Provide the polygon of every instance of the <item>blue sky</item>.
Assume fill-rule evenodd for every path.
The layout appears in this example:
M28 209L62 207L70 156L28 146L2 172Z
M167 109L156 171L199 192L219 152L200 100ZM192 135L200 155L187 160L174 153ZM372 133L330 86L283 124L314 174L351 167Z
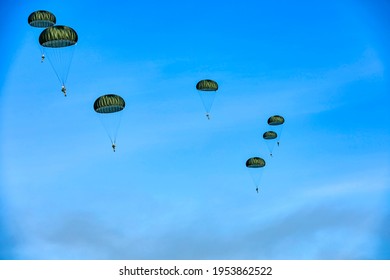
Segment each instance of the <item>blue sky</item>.
M388 20L389 4L384 1L248 1L131 1L127 4L115 0L97 5L95 1L70 1L62 3L51 1L8 1L1 4L5 14L1 25L3 62L0 67L1 112L0 255L1 259L390 259L389 113L389 55ZM72 26L79 35L67 81L68 97L62 95L59 82L47 60L41 64L37 38L26 20L30 13L41 8L56 14L58 24ZM116 93L126 100L117 141L117 152L112 151L110 141L92 106L96 98L107 93ZM261 134L268 129L266 119L276 113L286 118L280 142L271 159ZM208 121L195 87L198 80L210 77L220 84ZM244 162L251 156L261 156L267 161L258 195Z

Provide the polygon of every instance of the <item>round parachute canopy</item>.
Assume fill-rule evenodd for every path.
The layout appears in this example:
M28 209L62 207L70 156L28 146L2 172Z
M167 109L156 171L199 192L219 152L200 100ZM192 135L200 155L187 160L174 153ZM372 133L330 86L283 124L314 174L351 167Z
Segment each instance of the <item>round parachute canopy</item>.
M75 30L70 27L59 25L54 25L56 26L51 26L42 31L39 37L39 42L43 47L56 48L60 48L65 47L72 46L76 44L78 40L78 36Z
M30 14L28 18L28 24L33 27L42 28L46 28L52 26L56 24L56 19L55 15L48 11L43 10L39 10Z
M268 120L268 124L271 125L279 125L283 124L285 120L284 119L283 117L278 115L273 115L275 116L271 116Z
M213 81L214 80L205 79L200 81L196 84L196 88L197 90L206 91L214 91L218 90L218 86L217 82Z
M276 139L277 137L277 133L273 131L268 131L263 134L263 139L268 140Z
M246 162L246 167L251 168L261 168L265 166L266 165L265 160L259 157L251 157L253 158L249 158Z
M106 114L109 113L113 113L118 112L123 110L125 106L125 102L123 98L117 95L113 94L108 94L100 97L95 100L94 105L94 110L98 113Z

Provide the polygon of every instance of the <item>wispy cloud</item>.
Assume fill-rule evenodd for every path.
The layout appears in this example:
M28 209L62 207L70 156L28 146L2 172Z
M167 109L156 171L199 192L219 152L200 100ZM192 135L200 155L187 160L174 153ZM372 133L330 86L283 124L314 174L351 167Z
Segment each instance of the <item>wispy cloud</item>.
M381 245L386 237L383 227L386 217L379 214L387 202L386 198L389 194L388 182L381 174L369 171L366 175L346 177L343 181L335 180L321 186L298 189L294 195L279 195L279 199L273 199L271 204L266 201L260 203L259 198L249 200L245 205L241 205L227 194L213 197L204 200L186 197L185 193L171 197L168 193L164 196L150 193L149 201L142 197L126 202L134 205L124 212L120 210L127 197L115 201L116 206L109 204L114 203L111 199L107 201L107 213L100 216L91 206L89 211L57 211L52 215L46 215L45 228L38 227L40 223L31 223L28 230L29 236L40 249L40 258L145 259L369 259L381 256ZM106 218L114 216L118 218L119 224ZM22 259L29 255L28 246ZM136 209L145 209L137 214ZM378 178L373 182L372 177Z

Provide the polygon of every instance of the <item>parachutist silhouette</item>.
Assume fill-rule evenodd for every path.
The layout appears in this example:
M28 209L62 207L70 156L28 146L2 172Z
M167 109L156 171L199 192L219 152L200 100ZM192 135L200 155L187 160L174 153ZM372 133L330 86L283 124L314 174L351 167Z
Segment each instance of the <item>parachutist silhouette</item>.
M278 147L279 145L279 140L277 143Z
M206 116L209 121L210 119L210 114L208 113L206 113Z
M61 90L64 94L64 96L68 96L66 94L66 88L63 84Z
M116 145L114 144L112 144L113 151L115 152Z
M42 53L41 59L41 63L44 61L45 57L44 53L43 55Z
M258 194L259 190L258 187L256 187L256 191Z

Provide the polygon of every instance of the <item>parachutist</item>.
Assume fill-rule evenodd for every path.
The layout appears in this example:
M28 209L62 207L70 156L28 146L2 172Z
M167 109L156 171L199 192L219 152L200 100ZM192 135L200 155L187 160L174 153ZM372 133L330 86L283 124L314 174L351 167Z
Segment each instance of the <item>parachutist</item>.
M41 59L41 63L44 61L45 57L44 53L43 55L42 53Z
M115 152L116 145L114 144L112 144L113 151Z
M66 88L63 84L61 90L64 94L65 97L66 95Z
M277 143L278 147L279 145L279 140Z
M258 194L259 190L258 187L256 187L256 191Z
M206 113L206 116L209 121L210 119L210 114L208 113Z
M271 152L270 154L271 158L273 155Z

